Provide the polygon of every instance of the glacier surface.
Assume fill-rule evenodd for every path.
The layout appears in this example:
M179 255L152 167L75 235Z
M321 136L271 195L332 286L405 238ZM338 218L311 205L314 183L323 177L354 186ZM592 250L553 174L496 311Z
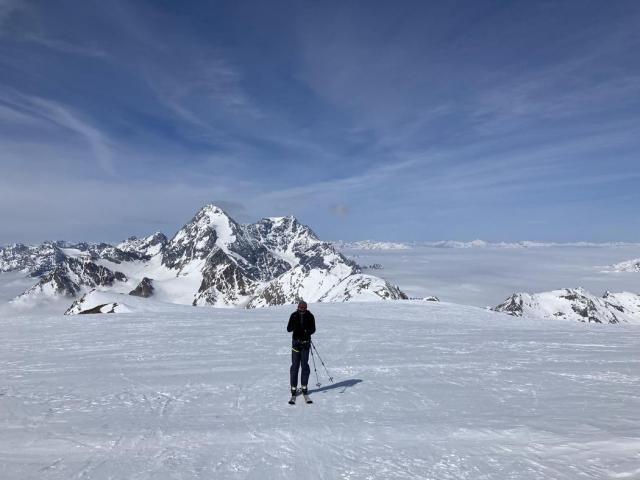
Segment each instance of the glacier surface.
M627 325L601 325L516 318L478 308L432 302L400 301L309 305L317 320L316 345L336 383L330 384L318 363L321 387L312 386L313 405L287 405L290 338L285 329L291 306L250 310L203 308L166 304L130 296L131 313L66 316L0 308L0 372L0 471L5 479L317 479L573 479L639 478L640 466L640 328Z

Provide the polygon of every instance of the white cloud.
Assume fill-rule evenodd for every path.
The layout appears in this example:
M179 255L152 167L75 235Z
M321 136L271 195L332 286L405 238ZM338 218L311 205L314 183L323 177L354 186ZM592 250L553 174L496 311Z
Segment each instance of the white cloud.
M62 40L35 34L28 34L23 37L23 40L40 45L59 52L92 57L106 57L107 53L103 50L82 45L72 43Z

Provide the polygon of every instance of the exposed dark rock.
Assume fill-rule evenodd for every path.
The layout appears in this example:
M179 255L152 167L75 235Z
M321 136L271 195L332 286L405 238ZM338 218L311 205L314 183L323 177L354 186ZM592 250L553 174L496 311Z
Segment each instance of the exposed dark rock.
M134 236L117 245L117 248L123 252L139 257L139 259L144 260L148 259L162 251L168 242L168 240L165 235L159 232L157 232L140 240Z
M268 286L261 294L261 296L265 301L267 305L282 305L295 303L297 299L292 299L287 296L282 289L281 285L275 283Z
M492 310L506 313L510 314L514 316L523 316L523 300L521 294L513 294L506 300L501 304L497 306L492 308Z
M24 271L28 276L35 277L39 277L51 271L64 260L65 256L56 242L46 242L37 246L31 246L20 244L15 244L0 248L0 272L13 271Z
M362 270L368 270L366 269L377 270L381 270L384 268L382 264L378 263L376 263L366 266L361 266Z
M80 291L80 286L69 278L68 272L66 267L61 265L57 267L54 271L41 278L37 286L44 287L45 284L50 283L55 293L71 297L75 297Z
M98 305L92 308L82 311L78 312L78 314L94 314L111 313L115 313L115 309L118 305L116 302L111 304L106 304Z
M152 296L154 291L153 283L152 279L148 278L149 277L144 277L141 282L137 285L135 289L129 292L129 295L147 298Z
M410 297L407 299L414 300L419 300L431 302L440 302L440 300L438 297L434 296L429 296L425 297Z
M64 262L56 267L53 271L41 277L38 283L33 287L26 291L23 295L30 295L35 293L49 291L52 293L71 297L75 297L81 291L81 287L112 286L115 281L126 281L127 277L121 272L115 272L105 267L88 260L84 260L73 257L65 257Z
M168 242L163 251L162 263L169 268L176 270L177 275L188 265L195 261L204 261L201 271L203 279L193 302L195 304L237 304L245 297L252 295L259 284L285 272L290 267L284 260L280 259L254 238L240 225L215 206L206 206Z

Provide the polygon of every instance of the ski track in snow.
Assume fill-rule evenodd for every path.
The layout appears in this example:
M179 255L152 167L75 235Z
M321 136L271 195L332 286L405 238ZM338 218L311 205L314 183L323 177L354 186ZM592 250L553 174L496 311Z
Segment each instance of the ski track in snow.
M423 302L386 302L373 304L310 305L317 319L316 345L336 382L334 386L321 376L322 387L310 386L314 405L287 405L290 338L285 329L290 307L243 310L178 307L166 312L76 316L21 314L0 318L0 470L2 479L294 479L610 479L640 478L640 328L621 325L598 325L518 319L471 307ZM311 385L316 382L312 364Z

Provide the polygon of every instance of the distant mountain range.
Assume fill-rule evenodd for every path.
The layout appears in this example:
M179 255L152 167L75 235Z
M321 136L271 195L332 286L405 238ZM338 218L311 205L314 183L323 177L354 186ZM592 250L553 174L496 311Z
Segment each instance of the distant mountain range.
M527 241L509 242L489 242L478 239L470 241L457 241L453 240L433 241L409 242L392 242L365 240L352 242L342 241L335 241L333 242L337 247L345 249L364 250L403 250L423 247L442 248L459 248L463 249L476 248L534 248L557 247L582 247L603 248L636 246L640 247L640 243L612 242L603 243L583 242L574 242L566 243Z
M640 272L640 258L630 260L618 263L611 266L609 271L618 272Z
M616 293L606 292L602 297L598 297L581 288L567 289L534 294L522 293L515 293L499 305L490 309L499 312L503 312L515 316L533 317L545 319L551 319L572 320L589 323L607 323L611 324L624 323L640 324L640 295L628 292Z
M16 298L13 302L24 302L43 297L78 297L94 289L157 299L164 302L198 305L256 307L294 303L301 299L311 302L330 302L405 299L406 295L397 287L376 276L364 274L358 265L344 256L329 242L321 241L309 227L300 224L293 216L266 218L254 224L241 225L216 206L206 205L170 239L160 232L141 239L133 237L116 245L88 243L48 242L35 246L15 244L0 249L0 271L21 271L37 280L35 285Z
M411 249L412 245L407 243L374 241L368 240L364 240L362 241L351 242L337 241L333 242L336 247L340 248L366 250L402 250Z

